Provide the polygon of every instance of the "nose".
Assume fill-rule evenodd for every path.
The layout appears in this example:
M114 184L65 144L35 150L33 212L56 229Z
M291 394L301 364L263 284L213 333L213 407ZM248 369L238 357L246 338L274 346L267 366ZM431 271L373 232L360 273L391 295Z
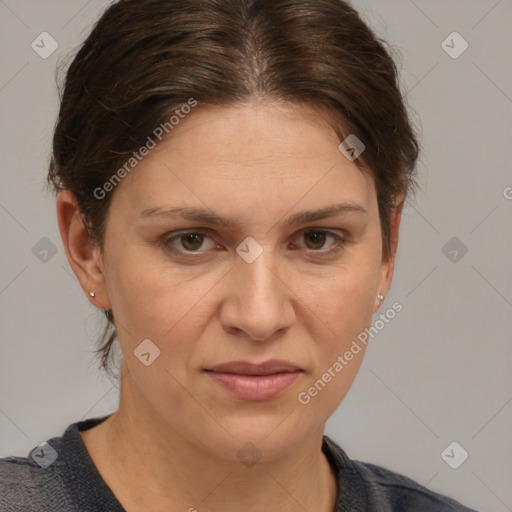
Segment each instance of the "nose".
M227 285L227 295L221 306L220 315L221 324L226 332L255 341L266 341L284 333L295 321L294 298L290 281L283 272L283 268L278 266L275 255L268 249L264 249L262 254L252 263L248 263L241 258L237 259L234 269L229 273Z

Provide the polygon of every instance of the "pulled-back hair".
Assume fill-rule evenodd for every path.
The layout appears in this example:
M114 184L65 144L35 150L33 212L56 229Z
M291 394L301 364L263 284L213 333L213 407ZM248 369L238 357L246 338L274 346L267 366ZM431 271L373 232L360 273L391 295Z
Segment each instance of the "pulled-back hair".
M94 242L103 250L105 228L112 195L97 192L144 144L152 133L192 99L199 105L231 105L257 99L265 99L326 108L337 122L334 128L341 142L352 133L364 142L366 149L355 162L362 171L372 176L376 187L382 235L383 258L388 258L390 250L390 218L398 197L404 197L415 188L415 168L419 147L399 86L397 69L385 42L377 37L348 3L340 0L120 0L107 8L71 62L61 92L61 105L53 140L53 151L48 174L48 185L56 193L66 188L75 195L84 222ZM111 349L117 336L112 310L104 310L108 321L96 351L103 367L109 374Z

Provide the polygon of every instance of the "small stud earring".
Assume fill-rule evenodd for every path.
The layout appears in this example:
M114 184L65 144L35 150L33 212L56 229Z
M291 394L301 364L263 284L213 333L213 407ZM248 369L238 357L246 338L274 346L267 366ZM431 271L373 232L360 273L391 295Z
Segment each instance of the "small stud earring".
M380 295L379 293L377 297L381 304L383 302L384 298L385 297L381 294Z
M89 292L89 295L94 298L95 296L95 292Z

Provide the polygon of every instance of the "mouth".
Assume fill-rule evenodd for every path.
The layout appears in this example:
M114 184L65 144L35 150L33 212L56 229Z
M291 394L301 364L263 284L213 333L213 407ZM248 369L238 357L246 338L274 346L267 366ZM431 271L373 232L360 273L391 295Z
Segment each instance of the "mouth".
M241 400L256 401L270 400L280 395L294 383L304 371L300 368L285 361L271 360L261 363L252 363L244 361L236 361L225 363L203 370L203 372L211 378L225 390Z

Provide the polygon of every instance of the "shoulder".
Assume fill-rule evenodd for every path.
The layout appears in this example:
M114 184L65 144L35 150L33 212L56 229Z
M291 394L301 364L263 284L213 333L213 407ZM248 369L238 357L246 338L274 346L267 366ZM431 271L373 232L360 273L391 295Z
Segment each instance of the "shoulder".
M382 467L372 464L359 461L352 461L356 467L364 480L368 483L371 498L377 503L381 501L392 504L398 510L417 510L437 512L476 512L451 498L430 490L424 486L405 476Z
M338 471L339 485L343 485L344 480L349 479L351 486L357 488L367 511L392 512L396 511L407 512L420 511L425 512L477 512L446 496L432 491L415 481L403 475L373 464L350 459L340 446L328 437L324 436L326 443L332 454Z
M82 510L90 512L102 512L106 510L113 512L120 512L124 510L98 472L81 438L80 432L94 427L109 417L103 416L79 421L68 426L60 437L52 437L30 450L26 457L14 456L0 458L0 512L48 512L68 512Z
M27 457L15 456L0 458L0 511L5 512L17 512L23 510L29 510L35 512L51 509L57 511L71 510L67 502L64 490L64 483L62 477L62 466L55 456L60 447L60 438L55 437L32 449Z

